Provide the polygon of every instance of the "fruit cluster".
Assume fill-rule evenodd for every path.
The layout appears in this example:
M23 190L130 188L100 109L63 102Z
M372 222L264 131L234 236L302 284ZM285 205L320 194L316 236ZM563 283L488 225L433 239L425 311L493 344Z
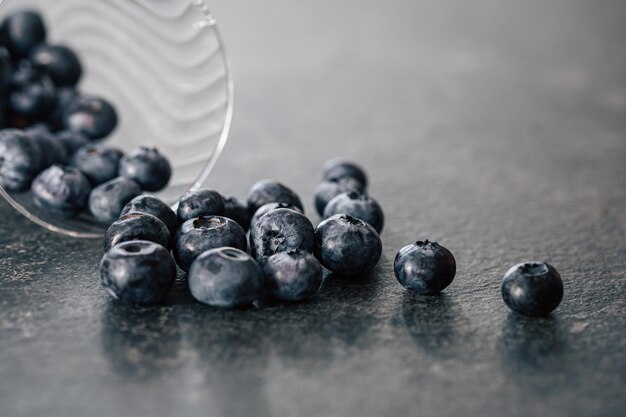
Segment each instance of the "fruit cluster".
M82 94L77 87L83 72L81 63L75 52L66 46L46 43L46 27L41 16L33 11L19 11L5 18L0 28L0 185L10 192L22 192L31 189L36 204L51 214L72 218L88 208L97 221L109 224L117 218L125 204L143 191L158 191L166 186L171 176L171 165L156 149L143 147L128 155L100 143L117 127L118 117L114 106L103 98Z

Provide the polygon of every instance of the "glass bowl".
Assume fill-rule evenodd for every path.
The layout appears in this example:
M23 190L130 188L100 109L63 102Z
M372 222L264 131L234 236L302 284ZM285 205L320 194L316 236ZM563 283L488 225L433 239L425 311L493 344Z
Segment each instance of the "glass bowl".
M18 9L33 9L42 14L47 26L49 43L67 45L79 54L84 72L78 87L82 93L101 96L116 106L119 118L118 128L103 143L127 152L144 145L157 147L170 161L173 171L169 185L156 195L172 206L187 190L203 187L227 140L233 109L233 84L223 43L214 19L203 0L0 0L0 19ZM52 216L34 205L31 193L9 193L0 186L0 194L19 212L29 219L51 231L78 238L101 238L106 227L97 223L87 214L69 220Z

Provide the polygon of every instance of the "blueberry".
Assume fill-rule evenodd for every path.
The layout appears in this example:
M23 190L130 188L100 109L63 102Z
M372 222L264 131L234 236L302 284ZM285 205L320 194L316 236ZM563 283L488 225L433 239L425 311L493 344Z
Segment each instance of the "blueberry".
M171 175L171 167L168 161L156 148L141 147L121 159L119 169L119 174L136 182L140 185L143 190L155 192L161 190L166 186L170 179Z
M71 101L64 115L64 127L70 130L82 133L93 140L101 139L107 136L116 128L118 121L116 110L109 102L100 97L79 97Z
M202 216L188 220L181 225L176 233L173 251L176 261L180 268L187 271L194 260L202 253L210 249L222 247L230 247L242 250L246 250L247 245L245 232L242 227L229 218L218 216Z
M109 227L105 234L104 241L104 250L107 251L111 248L123 242L138 240L144 240L157 243L164 247L170 247L171 237L166 225L160 220L154 216L144 213L131 213L122 216Z
M290 251L278 253L270 257L263 268L266 285L271 295L280 300L292 301L296 301L308 298L318 293L322 283L323 277L323 272L322 267L315 257L309 253L301 251Z
M73 102L77 100L80 96L77 90L73 87L60 87L62 88L57 88L55 101L48 115L47 120L53 130L58 131L64 129L65 120L65 114L68 108L70 108Z
M55 215L69 218L74 217L86 208L91 187L85 176L76 168L58 165L54 165L42 172L36 177L32 184L32 190L34 195L35 203L41 208Z
M349 192L338 195L334 198L326 205L323 217L328 218L337 214L346 214L364 221L373 226L380 235L384 225L384 215L381 207L377 201L363 193L353 192Z
M320 223L315 231L315 255L322 265L331 271L343 275L356 275L367 274L374 269L382 253L382 242L376 230L366 222L344 214L338 214L327 219Z
M250 232L250 237L251 253L261 265L265 264L268 258L276 253L297 250L312 252L314 244L314 229L309 219L302 214L296 211L284 208L279 208L271 211L259 218Z
M363 187L367 187L368 181L365 171L358 165L348 160L337 158L338 159L333 159L326 162L323 168L323 180L331 180L346 177L350 177L355 179L361 183Z
M193 297L200 302L216 307L232 308L250 304L262 298L263 294L263 272L255 260L243 251L231 248L219 248L205 251L194 261L189 270L188 277L188 284Z
M19 58L26 57L33 47L44 41L46 37L46 29L42 18L37 12L25 10L16 12L10 15L4 20L0 29L0 36L3 45L7 47L14 58Z
M121 215L132 213L145 213L150 214L160 219L167 227L172 237L175 236L178 225L178 220L174 211L165 203L157 197L149 195L141 195L132 199L123 209Z
M177 213L179 224L181 224L188 220L201 216L205 216L216 215L220 216L224 214L224 201L222 196L216 191L205 189L195 190L189 191L182 196L179 202Z
M563 295L563 284L560 275L552 265L544 262L526 262L514 266L507 271L501 283L501 291L503 299L509 308L518 313L528 316L544 316L553 311L561 302Z
M67 164L69 160L69 155L66 148L55 136L42 126L37 126L26 129L24 132L26 134L36 142L41 149L43 158L42 157L40 168L42 170L54 164Z
M163 299L171 287L176 277L176 266L167 249L156 243L148 241L136 240L122 243L112 248L104 255L100 264L101 284L113 298L118 299L126 303L137 304L152 304L157 303Z
M250 222L250 228L253 228L259 218L263 216L269 212L276 209L283 208L290 209L302 214L303 214L301 210L297 207L286 203L269 203L260 207L254 214Z
M98 185L111 180L118 176L119 165L120 161L123 156L123 152L118 149L109 147L102 144L91 144L77 150L71 159L71 164L81 170L94 185Z
M131 180L120 177L102 184L94 188L89 197L89 209L91 213L98 222L105 224L111 224L119 217L126 204L142 193L138 184Z
M0 130L0 185L9 191L26 191L30 186L32 181L39 171L41 165L42 155L41 150L38 144L20 130L12 129Z
M85 146L89 145L89 139L81 133L69 131L60 131L55 134L57 141L61 143L64 147L66 151L68 157L72 157L76 152L79 149Z
M13 74L11 80L11 89L8 102L10 110L18 114L30 118L34 118L42 116L51 110L55 103L56 97L56 89L51 79L46 75L40 73L29 64L21 64Z
M314 201L316 209L321 217L323 216L324 210L329 201L341 194L347 192L354 192L361 193L365 192L365 188L361 182L351 177L341 177L323 181L318 185L314 192Z
M236 222L246 231L249 229L250 225L251 216L246 205L244 205L238 201L234 196L229 198L224 198L224 216L233 220Z
M262 206L269 203L284 203L299 208L301 212L305 212L299 197L290 189L277 181L269 180L263 180L256 183L251 189L247 200L248 208L251 214L253 214Z
M29 54L29 58L32 64L50 76L55 85L60 87L69 86L73 86L77 84L82 74L82 66L76 54L70 48L60 45L50 45L42 43L33 48Z
M401 285L415 294L424 295L435 295L447 287L453 281L456 271L456 264L454 256L449 250L435 242L430 242L426 239L404 247L397 253L394 263L394 271L397 278Z
M0 46L0 92L5 93L7 89L10 85L13 71L13 65L11 60L11 56L6 48Z

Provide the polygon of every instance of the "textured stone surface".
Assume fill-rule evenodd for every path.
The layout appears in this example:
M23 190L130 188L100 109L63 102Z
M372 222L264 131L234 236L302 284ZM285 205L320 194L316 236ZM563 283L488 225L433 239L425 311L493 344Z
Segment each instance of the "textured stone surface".
M110 301L99 285L97 269L102 243L77 241L44 233L0 202L0 416L73 417L147 415L156 416L463 416L617 416L623 414L626 367L626 279L626 109L624 1L389 1L217 1L212 5L228 42L237 81L237 111L231 140L208 186L241 198L258 178L280 179L300 194L312 216L312 196L324 160L337 155L355 158L369 170L372 193L386 211L383 258L371 279L355 282L328 277L319 296L305 303L269 306L259 310L220 311L195 303L179 281L163 307L133 309ZM561 273L565 288L564 300L549 319L529 319L512 315L499 297L499 282L510 265L529 259L550 261ZM394 279L391 267L396 250L412 241L429 238L452 250L459 266L456 279L438 298L411 297Z

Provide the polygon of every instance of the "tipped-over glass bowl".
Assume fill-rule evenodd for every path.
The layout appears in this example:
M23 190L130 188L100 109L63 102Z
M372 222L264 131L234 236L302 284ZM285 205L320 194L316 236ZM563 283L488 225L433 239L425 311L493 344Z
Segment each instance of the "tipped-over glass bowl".
M232 116L233 85L223 44L213 18L203 0L0 0L0 19L17 9L35 9L45 18L50 43L67 45L78 53L85 71L78 87L82 93L104 97L117 107L119 126L104 143L128 152L143 145L157 147L169 160L173 168L172 177L167 188L155 195L173 205L183 193L202 186L216 162L227 139ZM105 227L95 222L86 214L70 220L50 215L35 205L31 193L9 193L0 186L0 194L24 216L49 230L69 236L87 238L102 237Z

